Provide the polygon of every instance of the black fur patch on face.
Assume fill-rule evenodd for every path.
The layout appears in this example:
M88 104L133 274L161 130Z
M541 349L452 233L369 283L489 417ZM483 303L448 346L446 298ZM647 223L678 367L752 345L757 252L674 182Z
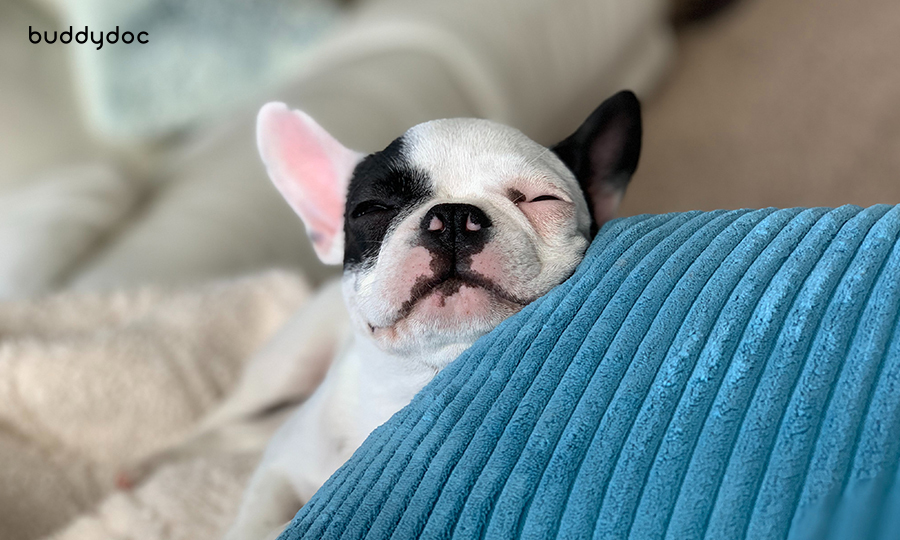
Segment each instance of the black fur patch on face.
M433 195L430 178L426 172L412 166L403 155L404 140L401 136L383 150L365 157L355 169L348 188L344 230L345 238L344 269L348 269L377 255L386 234L395 219L406 214L407 211Z

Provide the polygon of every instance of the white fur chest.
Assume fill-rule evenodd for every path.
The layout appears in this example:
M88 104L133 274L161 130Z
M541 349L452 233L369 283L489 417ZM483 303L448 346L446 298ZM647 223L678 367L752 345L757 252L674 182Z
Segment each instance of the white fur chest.
M289 472L291 483L303 500L308 499L341 464L346 461L371 432L407 404L435 375L436 371L414 358L392 356L381 351L372 342L358 336L352 336L332 365L322 383L308 400L295 411L274 437L266 453L266 460L283 461L285 470Z

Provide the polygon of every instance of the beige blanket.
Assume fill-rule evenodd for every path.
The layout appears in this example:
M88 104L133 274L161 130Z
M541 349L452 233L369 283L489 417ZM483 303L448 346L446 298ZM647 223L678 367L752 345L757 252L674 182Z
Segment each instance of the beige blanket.
M58 539L169 539L214 540L221 535L239 503L242 486L259 457L254 454L210 455L182 462L165 464L132 492L116 491L114 477L123 466L176 442L234 385L243 363L303 302L309 291L302 277L278 271L260 275L180 290L150 288L105 294L61 294L43 299L0 302L0 540L26 540L47 537Z

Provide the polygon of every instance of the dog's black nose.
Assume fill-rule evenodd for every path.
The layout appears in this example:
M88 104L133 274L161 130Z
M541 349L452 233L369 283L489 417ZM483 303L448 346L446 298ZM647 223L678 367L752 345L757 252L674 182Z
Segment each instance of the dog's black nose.
M481 249L489 238L492 222L485 212L476 206L469 204L438 204L431 208L424 216L421 222L421 228L428 247L437 248L453 252L475 252Z

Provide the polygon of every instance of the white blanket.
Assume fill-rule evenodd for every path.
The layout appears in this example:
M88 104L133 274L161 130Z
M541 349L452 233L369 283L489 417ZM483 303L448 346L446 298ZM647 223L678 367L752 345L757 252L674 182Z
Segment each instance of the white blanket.
M131 492L115 491L114 476L125 465L176 442L233 386L245 359L261 346L303 302L309 292L303 278L283 272L270 273L179 290L148 288L104 294L66 293L41 299L0 302L0 538L12 540L38 539L56 531L56 539L217 539L237 507L244 482L259 457L253 454L209 455L163 466Z

